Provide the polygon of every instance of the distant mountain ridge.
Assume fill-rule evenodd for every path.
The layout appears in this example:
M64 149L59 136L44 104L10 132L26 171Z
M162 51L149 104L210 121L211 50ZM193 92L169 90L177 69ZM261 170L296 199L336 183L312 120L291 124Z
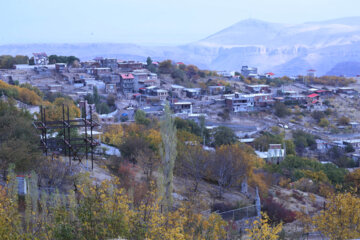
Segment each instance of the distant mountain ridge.
M30 54L37 51L44 51L50 54L76 55L84 60L93 58L97 56L114 57L121 59L131 59L144 61L148 55L157 60L171 59L197 65L201 67L216 70L239 70L242 65L257 66L261 72L271 71L279 75L292 75L305 74L308 68L316 69L318 75L330 73L351 76L360 74L360 70L355 63L360 62L360 17L353 17L319 22L309 22L301 24L288 24L274 23L253 19L244 20L196 42L174 47L151 47L132 44L101 43L93 44L39 44L5 45L0 46L0 54Z

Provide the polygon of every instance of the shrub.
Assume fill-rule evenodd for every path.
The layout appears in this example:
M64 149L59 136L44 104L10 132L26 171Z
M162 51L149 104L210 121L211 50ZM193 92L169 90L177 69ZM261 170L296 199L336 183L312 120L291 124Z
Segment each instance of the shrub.
M286 223L288 223L292 222L297 219L296 218L296 213L292 211L287 209L281 204L275 201L272 197L267 197L263 202L263 211L265 211L273 222L278 223L282 221Z
M319 123L319 126L324 128L325 127L329 126L330 122L325 118L322 118Z

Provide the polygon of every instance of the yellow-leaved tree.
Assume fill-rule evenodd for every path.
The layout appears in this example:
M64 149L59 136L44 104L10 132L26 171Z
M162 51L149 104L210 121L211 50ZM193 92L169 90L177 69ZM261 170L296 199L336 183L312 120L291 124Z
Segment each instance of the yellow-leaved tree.
M67 118L67 105L69 108L69 115L70 119L74 119L75 118L80 117L81 112L80 110L74 103L71 99L65 98L56 98L54 102L53 103L45 102L44 103L44 104L46 108L46 121L55 121L55 120L59 121L63 120L63 114L62 116L63 111L62 107L64 104L65 108L65 121Z
M332 240L351 239L360 238L360 198L356 196L349 193L341 193L335 195L333 194L328 197L327 202L324 209L319 214L312 217L311 222L314 227L315 231L319 231L328 238Z
M271 226L269 222L269 218L267 214L266 213L262 213L262 218L260 219L256 219L256 220L252 222L252 226L250 228L246 229L249 239L254 240L275 240L279 239L279 233L281 232L282 228L282 223L279 224L275 226Z
M103 141L108 144L116 146L120 146L122 143L124 136L124 132L123 127L119 124L115 124L111 125L105 126L105 130L102 136L102 141Z

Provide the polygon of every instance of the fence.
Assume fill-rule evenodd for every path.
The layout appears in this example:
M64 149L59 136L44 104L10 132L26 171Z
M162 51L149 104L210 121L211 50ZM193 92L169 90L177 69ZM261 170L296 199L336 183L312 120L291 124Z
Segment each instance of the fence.
M222 213L217 212L224 220L228 221L232 220L233 221L238 221L243 219L250 218L258 216L257 212L256 205L251 205L251 206L240 208L224 212L220 212Z

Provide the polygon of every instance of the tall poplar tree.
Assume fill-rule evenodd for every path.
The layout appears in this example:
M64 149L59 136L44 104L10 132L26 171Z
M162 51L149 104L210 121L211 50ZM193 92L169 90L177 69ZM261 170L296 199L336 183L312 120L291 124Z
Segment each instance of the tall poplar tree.
M168 103L166 103L165 108L165 112L164 117L161 123L161 131L162 143L160 147L161 160L162 160L160 181L159 185L160 185L162 191L160 191L163 196L163 201L165 205L165 210L170 210L172 205L173 176L173 171L177 154L177 149L176 151L177 143L177 139L176 128L174 122L174 120L171 115L171 111Z

